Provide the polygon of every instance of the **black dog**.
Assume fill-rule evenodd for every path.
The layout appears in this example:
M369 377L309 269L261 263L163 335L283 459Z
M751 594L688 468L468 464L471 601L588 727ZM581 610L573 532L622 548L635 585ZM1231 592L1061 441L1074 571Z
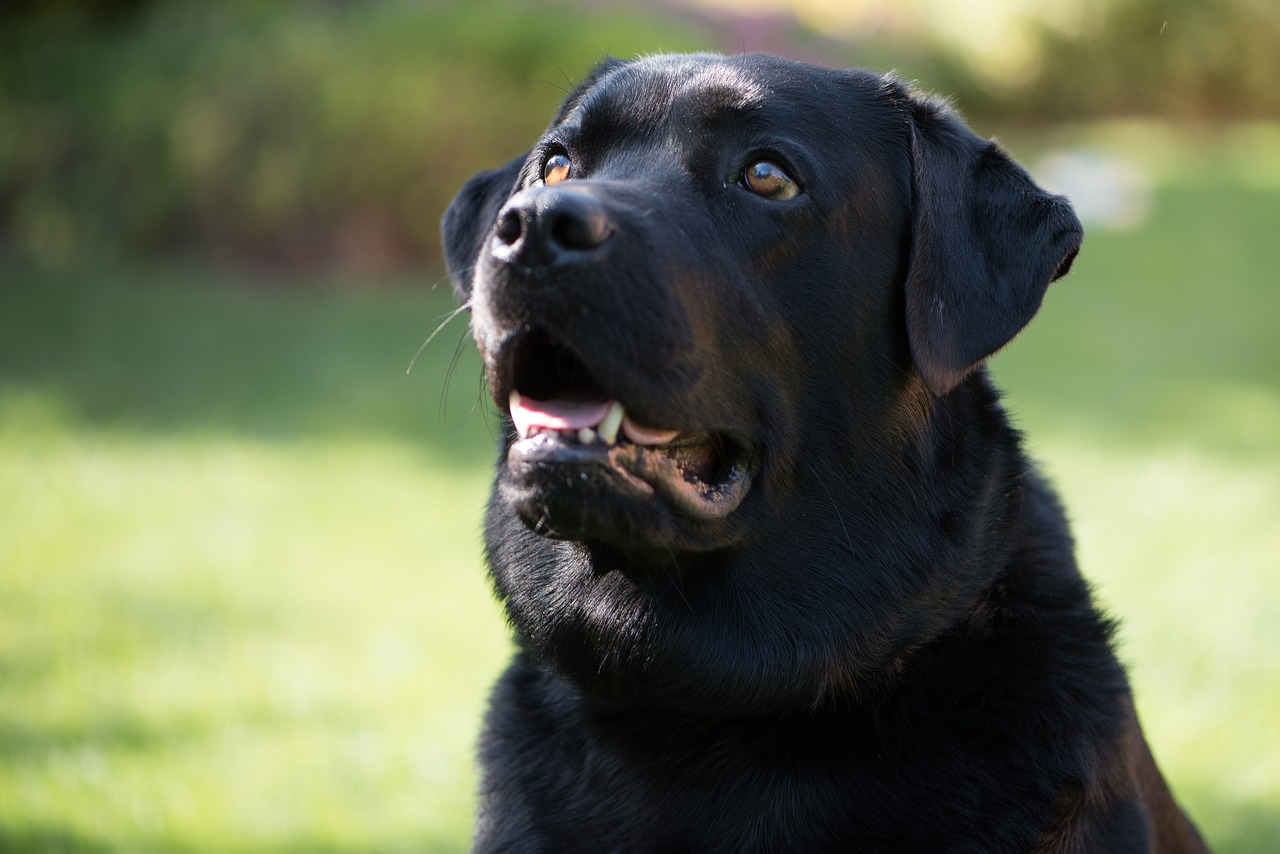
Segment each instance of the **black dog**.
M444 218L444 245L457 292L469 303L490 389L509 423L487 517L488 563L522 650L496 689L482 745L482 798L476 851L1200 852L1204 845L1174 802L1147 749L1103 619L1077 569L1063 511L1023 454L982 365L1035 315L1048 284L1068 270L1083 234L1067 201L1044 192L994 144L977 138L941 103L913 96L894 80L862 71L831 71L761 56L664 56L604 64L571 95L532 152L468 182Z

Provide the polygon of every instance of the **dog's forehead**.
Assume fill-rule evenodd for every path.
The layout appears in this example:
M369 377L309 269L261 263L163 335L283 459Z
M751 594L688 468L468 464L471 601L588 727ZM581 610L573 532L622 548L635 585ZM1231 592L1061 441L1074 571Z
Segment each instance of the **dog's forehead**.
M598 90L601 102L624 102L633 110L643 113L668 114L678 105L689 105L700 111L746 111L764 106L771 87L759 70L715 57L692 56L688 57L652 57L639 60L619 70L604 80Z
M595 80L561 116L558 126L575 128L585 136L645 136L660 127L684 128L709 125L725 117L751 115L762 120L774 112L780 116L805 113L806 109L829 101L834 93L847 91L849 82L856 81L853 89L874 87L877 82L871 72L839 72L766 56L662 55L637 59L614 67Z

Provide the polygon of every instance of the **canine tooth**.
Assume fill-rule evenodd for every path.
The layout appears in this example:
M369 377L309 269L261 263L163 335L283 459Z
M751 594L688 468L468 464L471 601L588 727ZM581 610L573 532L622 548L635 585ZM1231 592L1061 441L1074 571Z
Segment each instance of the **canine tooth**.
M585 444L593 444L596 438L596 433L592 429L584 427L579 429L577 432L577 436L580 443Z
M622 403L612 402L608 411L598 426L598 432L602 441L608 444L615 444L625 413Z
M509 395L509 412L517 429L518 438L523 439L528 438L532 431L530 425L520 423L515 414L521 409L522 397L516 390L512 390Z

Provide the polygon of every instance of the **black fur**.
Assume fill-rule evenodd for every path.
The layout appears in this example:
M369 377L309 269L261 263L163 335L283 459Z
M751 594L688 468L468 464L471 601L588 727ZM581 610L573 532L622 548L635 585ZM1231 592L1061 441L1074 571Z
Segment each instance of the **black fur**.
M1067 271L1083 234L1066 200L1044 192L993 143L977 139L949 109L866 71L830 71L767 57L661 56L604 65L567 102L534 150L466 185L444 219L445 252L459 297L469 302L490 388L505 415L509 392L530 381L528 360L568 359L640 423L712 436L720 475L704 464L704 484L739 475L750 486L728 514L638 490L616 464L568 447L532 457L505 436L486 527L491 575L522 649L495 692L481 749L483 782L476 851L641 851L1202 851L1150 760L1109 634L1075 565L1071 538L1056 499L1027 461L981 365L1035 315L1049 282ZM803 188L792 200L763 199L744 186L743 168L763 159L780 164ZM542 164L559 153L574 164L570 180L546 187Z

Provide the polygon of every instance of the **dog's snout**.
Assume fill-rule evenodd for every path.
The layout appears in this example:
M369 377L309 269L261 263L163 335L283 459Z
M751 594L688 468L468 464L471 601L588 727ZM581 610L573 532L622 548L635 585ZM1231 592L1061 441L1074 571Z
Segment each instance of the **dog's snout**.
M570 262L601 248L614 232L614 224L603 202L584 192L560 188L538 187L518 193L500 213L494 234L493 253L502 260L529 266L539 266Z
M551 238L558 246L570 249L593 249L603 244L612 233L612 227L602 203L591 197L574 195L560 195L558 204L548 209L546 213L547 224Z

